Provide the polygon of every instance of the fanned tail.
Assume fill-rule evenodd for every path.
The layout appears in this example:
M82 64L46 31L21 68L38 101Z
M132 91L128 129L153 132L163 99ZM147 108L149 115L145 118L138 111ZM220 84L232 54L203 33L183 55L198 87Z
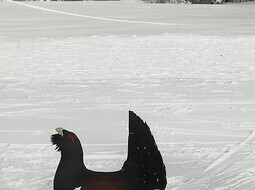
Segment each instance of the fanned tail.
M154 190L156 189L161 190L165 189L167 181L166 178L166 169L161 155L157 147L156 143L152 134L147 124L143 122L144 121L133 112L129 110L129 127L128 150L128 156L126 162L124 163L123 170L125 170L127 174L135 178L136 187L139 186L139 190Z

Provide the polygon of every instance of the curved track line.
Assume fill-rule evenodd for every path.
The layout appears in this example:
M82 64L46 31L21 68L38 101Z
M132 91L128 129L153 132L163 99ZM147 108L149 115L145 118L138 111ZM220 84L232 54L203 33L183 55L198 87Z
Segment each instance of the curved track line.
M203 173L207 172L211 170L227 160L230 157L234 154L242 147L252 140L255 136L255 131L251 131L253 132L240 143L238 145L231 149L227 152L222 155L208 166L204 171Z
M8 2L19 5L27 7L44 11L60 14L72 16L84 18L98 20L113 22L127 23L136 24L156 25L172 26L175 25L183 25L181 24L168 23L158 22L150 22L140 21L130 20L114 19L102 17L92 16L79 14L66 12L53 9L50 9L28 4L11 0L5 0Z
M211 163L201 174L195 175L195 177L186 181L179 186L178 186L172 189L175 190L188 190L192 189L203 190L215 189L214 185L225 179L229 179L229 176L222 176L222 171L226 172L225 170L236 162L244 158L245 156L235 154L239 151L239 149L243 147L248 143L252 141L255 137L255 131L252 131L246 138L234 147L229 150L225 153L224 153L218 158Z

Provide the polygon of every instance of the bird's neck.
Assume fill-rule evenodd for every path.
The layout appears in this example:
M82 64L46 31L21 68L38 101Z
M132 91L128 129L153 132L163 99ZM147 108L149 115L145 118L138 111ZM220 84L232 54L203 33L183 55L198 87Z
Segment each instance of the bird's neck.
M83 160L83 156L72 156L61 153L61 158L55 175L54 182L54 189L57 190L65 188L72 189L73 189L82 185L82 180L85 172L86 174L87 172L87 170L84 164Z
M84 164L83 157L83 153L81 153L69 154L71 153L65 154L65 152L61 152L61 156L60 165L64 165L62 166L66 167L70 168L69 167L73 169L86 169L85 165Z

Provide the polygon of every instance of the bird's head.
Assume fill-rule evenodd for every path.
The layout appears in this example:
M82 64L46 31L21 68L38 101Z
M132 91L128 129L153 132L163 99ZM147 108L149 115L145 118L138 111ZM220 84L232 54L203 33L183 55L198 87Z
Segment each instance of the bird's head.
M62 128L56 128L56 130L57 134L53 134L51 137L51 141L53 145L56 145L56 149L57 151L61 151L62 154L67 154L70 156L78 154L83 154L82 147L80 142L78 138L74 133L69 131Z

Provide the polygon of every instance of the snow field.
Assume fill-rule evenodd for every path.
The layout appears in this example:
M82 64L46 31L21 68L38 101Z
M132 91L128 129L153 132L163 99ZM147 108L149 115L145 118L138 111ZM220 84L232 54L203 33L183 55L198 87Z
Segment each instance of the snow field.
M36 185L37 189L51 189L53 176L60 156L50 144L49 139L55 128L59 126L75 131L83 142L87 166L93 169L109 171L119 169L126 157L127 123L127 109L135 110L150 125L161 150L168 169L168 189L199 189L233 189L250 189L254 183L253 151L254 143L254 101L255 37L231 36L227 37L213 36L176 35L164 34L160 36L148 36L144 37L134 36L92 36L88 38L30 38L15 40L1 37L1 79L0 83L1 91L1 144L1 188L10 189L17 187L28 190ZM106 143L105 147L99 143Z
M0 6L0 132L0 189L9 190L18 188L22 190L32 189L37 190L52 189L52 181L60 156L50 144L50 137L56 127L61 127L74 131L83 143L85 164L91 169L108 171L117 170L122 166L127 154L127 114L129 109L134 111L145 120L151 128L166 163L168 183L167 189L194 190L245 190L254 189L255 184L254 149L255 122L254 118L255 106L255 67L254 2L241 4L229 4L220 6L162 5L150 5L141 3L107 2L103 5L96 2L63 3L59 2L30 2L26 4L43 7L46 11L12 4L8 2L2 2ZM148 22L155 23L174 23L170 26L144 24ZM85 16L116 19L108 22ZM139 23L119 23L122 19ZM48 12L49 8L60 12Z

